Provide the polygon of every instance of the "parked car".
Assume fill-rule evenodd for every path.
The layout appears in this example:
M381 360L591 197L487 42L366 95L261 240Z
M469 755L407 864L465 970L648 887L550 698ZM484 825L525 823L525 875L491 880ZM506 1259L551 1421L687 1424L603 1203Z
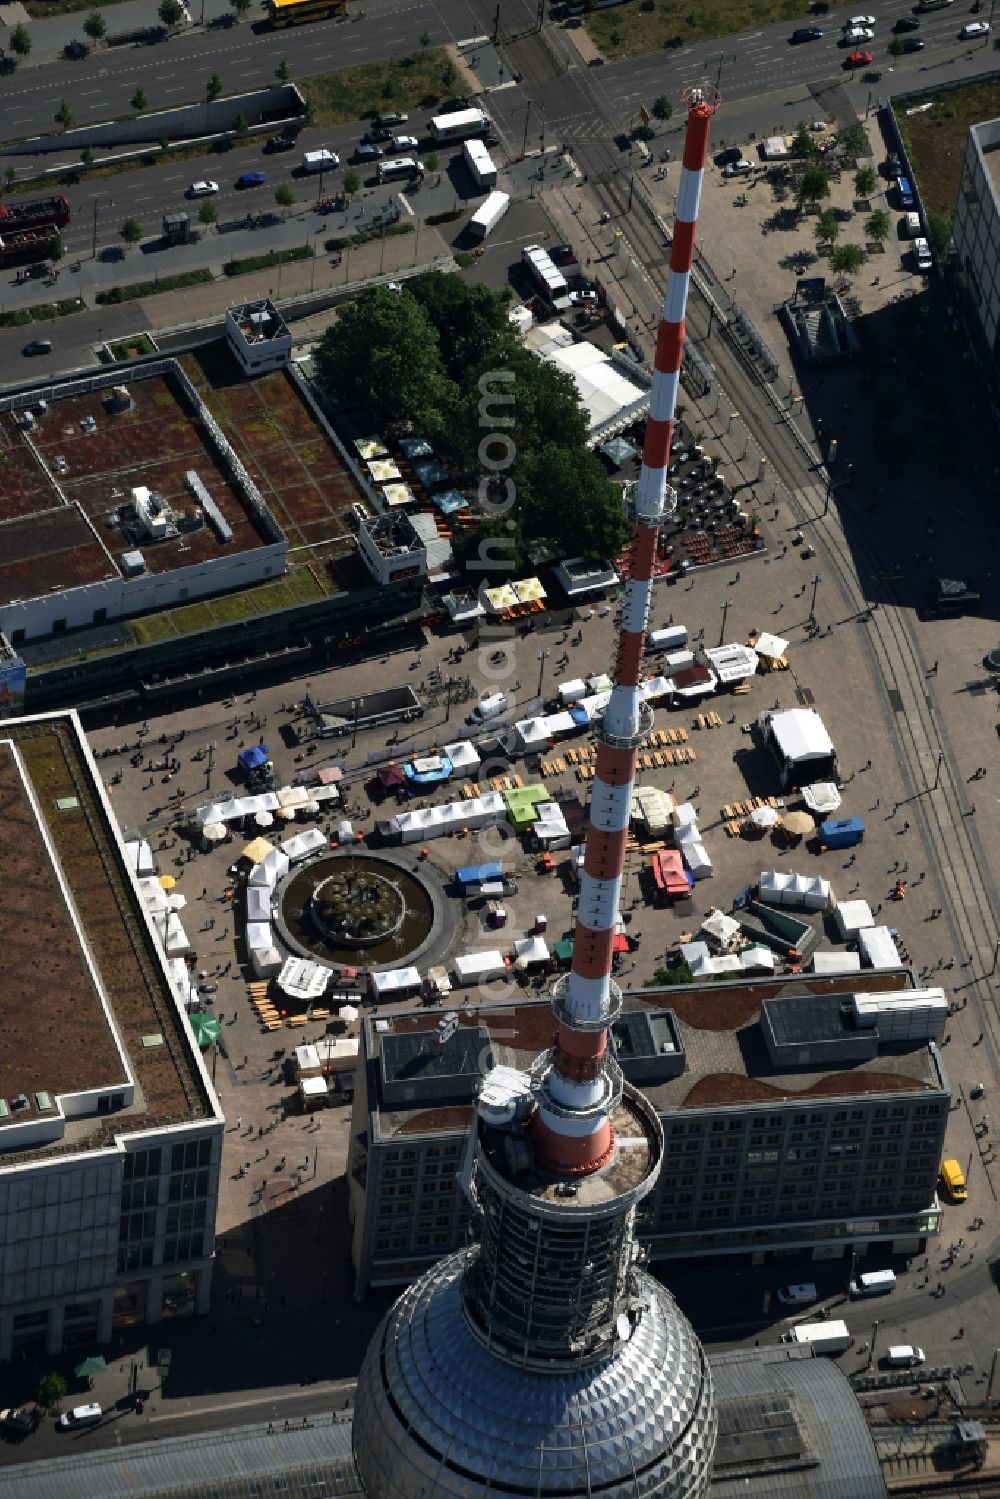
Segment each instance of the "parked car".
M217 182L203 179L193 182L186 191L187 198L196 198L206 196L213 195L219 192L219 186Z
M375 116L376 123L382 127L395 127L409 122L409 114L405 112L388 112Z
M819 1299L815 1283L799 1283L780 1288L777 1293L777 1300L783 1305L807 1305Z
M911 1368L919 1366L925 1362L925 1354L921 1348L913 1345L893 1345L888 1348L885 1363L890 1367L898 1367Z
M724 149L717 153L714 159L716 166L723 167L737 162L743 158L743 152L742 147L735 146Z
M896 33L900 33L918 30L921 24L920 18L912 16L902 16L895 21L892 30Z
M919 213L915 211L910 211L905 214L901 226L901 232L905 237L913 239L921 235L921 222Z
M47 354L51 352L53 347L52 341L47 339L40 339L31 341L24 346L22 352L24 356L34 356Z
M296 145L296 136L289 134L281 134L268 139L264 147L264 151L269 154L282 152L294 149Z
M808 26L795 29L791 35L790 42L794 44L814 40L821 39L823 35L822 29L814 26Z
M569 300L572 305L595 305L599 302L598 291L591 289L582 289L569 292Z
M736 177L753 175L755 168L754 163L746 159L741 159L728 165L723 169L722 176L724 180L730 180Z
M845 31L842 40L842 45L852 45L865 41L869 41L873 39L875 35L874 29L867 27L851 27Z
M921 271L926 271L931 269L933 265L933 256L927 239L923 237L916 237L913 242L913 248L917 269Z
M916 52L923 49L926 44L924 40L920 38L909 37L902 40L901 45L901 50L904 54Z
M363 142L356 147L352 158L355 163L369 162L381 158L384 154L382 148L375 144Z
M967 39L987 34L991 30L989 21L974 21L964 25L959 34L959 39Z
M849 18L844 24L845 29L856 27L874 27L876 24L876 17L869 15L856 15Z
M14 1437L24 1437L35 1430L39 1422L39 1414L37 1408L33 1406L7 1408L0 1410L0 1430Z
M400 135L392 138L391 144L394 151L399 152L404 152L417 149L418 145L418 138L407 135Z
M903 170L901 160L898 153L890 152L887 156L884 166L884 175L888 178L896 178L900 176Z
M266 176L264 173L255 171L248 171L241 174L236 180L234 185L237 190L243 190L263 186L266 181Z
M871 52L859 50L849 54L845 61L844 66L850 69L854 69L867 66L871 64L873 60L873 56Z

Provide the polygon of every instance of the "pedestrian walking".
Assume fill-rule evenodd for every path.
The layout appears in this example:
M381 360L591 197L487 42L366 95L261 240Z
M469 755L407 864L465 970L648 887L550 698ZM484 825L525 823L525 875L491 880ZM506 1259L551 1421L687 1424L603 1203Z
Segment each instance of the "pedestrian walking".
M237 1115L235 1127L238 1132L242 1127L242 1119L241 1115Z

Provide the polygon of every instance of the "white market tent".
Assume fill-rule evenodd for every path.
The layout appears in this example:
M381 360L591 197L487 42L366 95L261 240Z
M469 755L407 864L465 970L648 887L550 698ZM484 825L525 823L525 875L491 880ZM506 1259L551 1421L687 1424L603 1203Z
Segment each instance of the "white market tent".
M183 957L175 956L168 959L168 968L174 984L185 1006L189 1006L194 1000L194 991L190 971Z
M685 840L681 845L681 850L684 861L693 877L696 881L713 876L713 867L704 844L696 840Z
M799 873L784 873L777 871L763 871L760 877L759 888L760 898L765 904L819 910L830 909L833 897L830 882L819 877L812 877Z
M247 947L251 952L273 947L272 933L270 923L261 921L262 922L248 922L246 929L246 937Z
M875 926L860 930L858 934L859 951L864 965L876 969L896 968L902 966L902 961L888 927L884 926Z
M633 412L648 401L648 389L626 377L606 353L593 344L585 342L564 344L554 340L543 344L537 351L544 359L570 374L576 385L580 399L588 414L588 425L592 436L618 429L618 424L625 425Z
M756 651L748 646L735 643L705 649L704 654L717 674L723 686L744 681L755 675L758 667L758 657Z
M503 954L498 950L489 950L456 956L453 963L453 970L457 981L462 984L470 984L504 976L507 972Z
M321 1077L307 1077L299 1079L298 1086L301 1099L305 1105L318 1103L326 1099L329 1093L329 1088L326 1080Z
M539 750L546 746L550 737L548 730L546 717L537 717L517 721L514 726L518 741L518 745L523 753L528 754Z
M296 1076L298 1080L308 1077L320 1077L320 1063L318 1050L314 1044L303 1044L294 1049Z
M753 647L757 655L770 660L779 660L785 656L789 645L788 641L768 632L762 632L758 636Z
M126 841L124 847L129 864L135 874L140 877L152 875L155 871L156 865L152 848L148 841L144 839Z
M741 931L739 923L720 910L714 909L701 923L700 930L719 948L725 950L731 948L738 938Z
M139 878L138 884L141 896L148 910L152 913L165 911L169 909L167 893L160 884L157 878L150 876Z
M372 993L376 1000L398 997L421 986L421 976L415 967L410 966L397 969L393 969L371 972L370 979Z
M686 828L697 829L697 813L692 803L686 802L675 806L672 815L672 821L675 831L679 833Z
M661 675L657 675L646 679L640 684L639 692L642 700L652 702L671 695L675 689L671 677ZM684 664L692 664L688 662Z
M834 912L834 919L842 939L846 940L853 937L861 930L873 927L875 923L874 916L868 903L860 898L838 903Z
M859 952L833 950L827 951L814 951L811 958L811 968L814 973L823 974L857 971L861 970L861 960Z
M761 945L754 945L743 950L739 953L740 965L743 971L748 973L761 972L774 972L776 964L775 954L768 947Z
M560 701L564 704L577 701L587 695L587 686L582 678L575 678L558 684L557 691Z
M450 761L455 772L465 773L477 769L481 763L481 757L473 744L468 741L460 741L443 745L443 753Z
M193 949L182 923L175 911L171 910L152 911L151 916L165 953L169 957L191 953Z
M684 961L694 974L698 975L710 972L711 955L707 943L700 941L695 941L681 944L679 950Z
M660 838L672 825L672 815L675 808L674 798L667 792L653 786L638 786L633 792L631 814L632 818L644 824L650 835Z
M287 786L279 789L276 794L278 806L282 809L288 811L295 811L305 806L310 801L310 790L303 786Z
M818 814L828 814L836 811L842 805L842 799L838 787L832 782L818 782L801 788L801 796L807 807L811 811Z
M246 906L247 920L253 922L269 922L271 913L271 893L266 885L248 885L246 891Z
M783 758L788 764L797 764L814 759L826 759L834 754L834 746L818 713L811 709L796 708L775 714L770 718L770 731Z
M272 890L289 869L289 861L285 853L280 848L272 848L268 854L258 863L254 865L249 877L249 886L262 885Z
M503 822L506 818L506 804L500 792L490 792L476 798L402 812L390 821L404 844L444 836L464 828L472 829Z
M532 831L540 846L551 849L569 848L570 844L569 830L560 804L553 802L535 804L535 820Z
M515 970L522 971L550 961L550 953L547 944L539 935L516 940L514 944L515 960Z
M250 956L252 965L258 977L265 978L273 977L280 971L283 961L282 954L272 946L252 950Z
M278 985L290 997L303 1001L308 1005L319 998L324 994L331 976L330 970L324 966L309 960L290 956L285 962L278 977Z
M283 841L280 846L280 851L287 859L290 865L297 863L313 854L329 847L328 839L320 830L315 828L305 830Z
M610 699L610 692L601 692L595 694L591 694L574 704L574 712L578 720L581 714L586 724L591 724L602 716Z

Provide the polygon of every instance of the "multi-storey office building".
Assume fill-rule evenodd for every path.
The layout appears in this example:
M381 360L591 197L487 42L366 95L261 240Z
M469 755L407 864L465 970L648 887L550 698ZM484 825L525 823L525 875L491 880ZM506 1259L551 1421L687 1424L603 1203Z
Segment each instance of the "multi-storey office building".
M782 1255L847 1258L873 1250L895 1254L918 1254L940 1225L936 1185L949 1109L949 1091L937 1044L947 1007L939 991L914 990L909 972L864 974L867 1000L854 994L859 976L795 976L644 992L630 996L612 1034L622 1072L655 1104L663 1124L666 1149L659 1182L645 1205L639 1229L654 1259L748 1256L760 1261ZM463 1242L467 1209L456 1179L469 1135L477 1083L494 1062L524 1069L550 1038L551 1013L544 1000L461 1011L457 1028L441 1025L442 1011L366 1021L353 1117L350 1189L357 1293L407 1282Z
M968 136L953 229L959 281L962 291L961 305L972 348L983 369L994 408L1000 407L1000 118L972 126Z
M223 1127L220 1109L129 868L110 806L74 713L0 722L0 798L5 836L2 973L4 1047L0 1048L0 1360L107 1342L116 1327L208 1310Z

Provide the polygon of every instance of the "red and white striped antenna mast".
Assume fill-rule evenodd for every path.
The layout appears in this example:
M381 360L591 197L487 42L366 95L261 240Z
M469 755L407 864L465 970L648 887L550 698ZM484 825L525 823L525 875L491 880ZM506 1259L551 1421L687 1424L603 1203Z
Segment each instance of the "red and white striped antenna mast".
M621 1011L621 991L612 979L612 961L638 752L651 727L652 714L639 695L660 525L676 509L677 497L667 480L685 334L685 318L702 184L712 118L720 102L717 88L701 83L683 91L687 120L666 292L658 329L641 472L629 509L633 527L629 550L629 577L622 606L612 690L599 732L571 972L555 984L552 1000L558 1026L554 1046L534 1067L536 1108L529 1127L537 1166L556 1175L583 1177L610 1162L616 1147L611 1115L622 1093L622 1075L608 1052L610 1027Z

